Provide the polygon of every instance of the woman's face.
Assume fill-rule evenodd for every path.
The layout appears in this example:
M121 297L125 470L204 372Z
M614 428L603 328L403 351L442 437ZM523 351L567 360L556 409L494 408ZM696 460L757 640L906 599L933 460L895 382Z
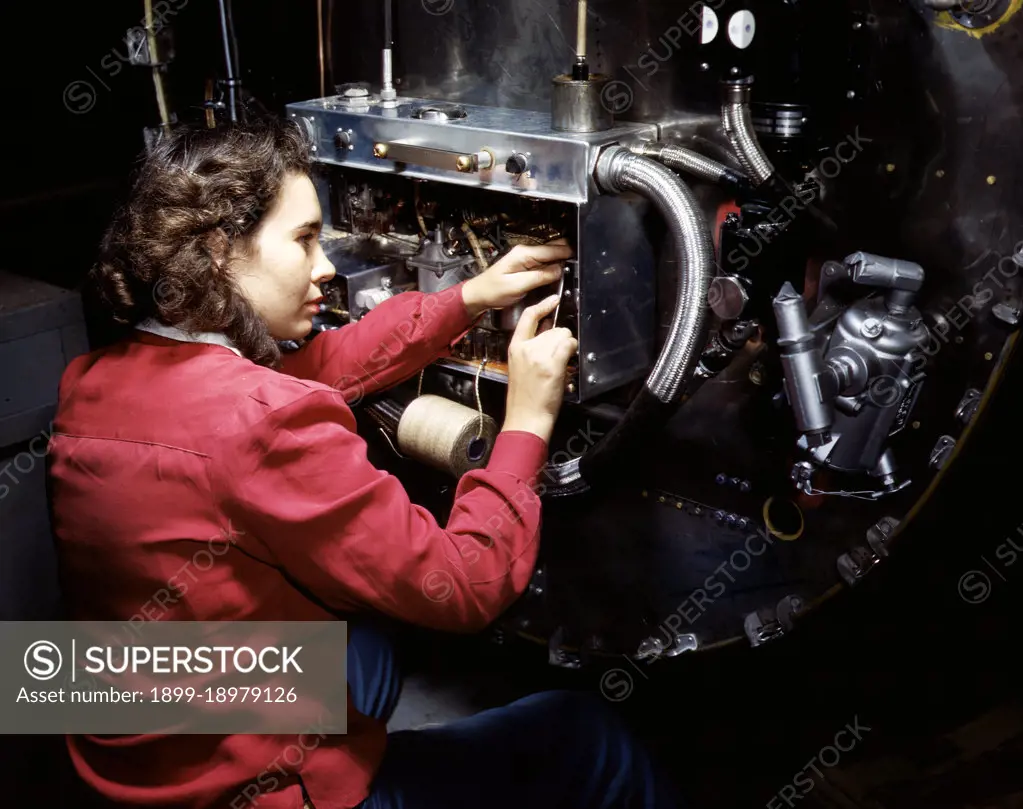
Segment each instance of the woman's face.
M314 185L308 176L292 172L286 176L276 203L263 220L247 255L235 257L230 264L236 283L257 312L265 321L273 337L278 340L299 340L309 335L322 293L319 285L335 276L335 269L322 250L318 238L322 225L321 210Z

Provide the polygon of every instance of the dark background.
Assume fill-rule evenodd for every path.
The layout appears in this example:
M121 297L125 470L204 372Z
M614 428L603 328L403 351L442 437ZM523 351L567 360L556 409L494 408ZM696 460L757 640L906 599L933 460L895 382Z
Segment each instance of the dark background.
M0 50L6 68L0 74L7 107L2 120L4 171L0 191L0 218L4 247L0 267L70 286L79 280L94 257L99 238L144 145L142 130L159 122L150 70L121 61L127 51L123 38L127 29L140 25L144 18L143 3L118 1L98 3L5 4L0 29ZM234 12L243 80L272 109L281 109L286 100L318 96L316 5L311 2L274 3L252 0L237 4ZM206 79L223 76L224 67L217 4L208 0L168 0L174 15L167 18L174 34L176 55L168 74L171 108L180 119L201 116ZM88 82L94 91L94 104L88 105L88 88L74 82Z

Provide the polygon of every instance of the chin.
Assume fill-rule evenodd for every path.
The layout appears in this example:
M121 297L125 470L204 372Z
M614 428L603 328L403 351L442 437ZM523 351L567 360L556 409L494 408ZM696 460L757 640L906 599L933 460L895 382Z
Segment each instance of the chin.
M300 341L308 337L313 327L313 318L307 317L290 324L285 327L280 327L271 331L276 341Z

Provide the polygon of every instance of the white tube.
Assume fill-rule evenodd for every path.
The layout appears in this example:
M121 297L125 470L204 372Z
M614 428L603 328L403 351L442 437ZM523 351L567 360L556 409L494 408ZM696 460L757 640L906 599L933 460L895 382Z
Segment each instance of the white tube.
M577 59L585 59L587 43L586 42L586 30L587 0L578 0L577 39L576 51Z

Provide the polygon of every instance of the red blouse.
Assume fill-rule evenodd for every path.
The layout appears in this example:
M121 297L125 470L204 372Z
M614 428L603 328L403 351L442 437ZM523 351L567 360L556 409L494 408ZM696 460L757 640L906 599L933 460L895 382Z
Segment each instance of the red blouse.
M75 359L64 374L51 446L52 497L64 595L74 620L329 620L336 617L313 600L343 611L373 610L426 628L471 632L489 625L527 587L536 559L542 510L532 486L548 455L545 441L527 432L501 432L486 468L461 477L448 524L441 527L426 509L413 504L396 478L371 466L347 400L379 391L411 377L450 348L472 326L458 286L433 295L409 291L387 300L356 324L323 333L284 360L283 373L258 366L220 345L178 341L139 331L128 341ZM90 786L120 806L302 809L302 783L317 809L348 809L364 799L386 746L386 728L349 707L348 734L313 740L292 736L68 736L68 747L77 770Z

